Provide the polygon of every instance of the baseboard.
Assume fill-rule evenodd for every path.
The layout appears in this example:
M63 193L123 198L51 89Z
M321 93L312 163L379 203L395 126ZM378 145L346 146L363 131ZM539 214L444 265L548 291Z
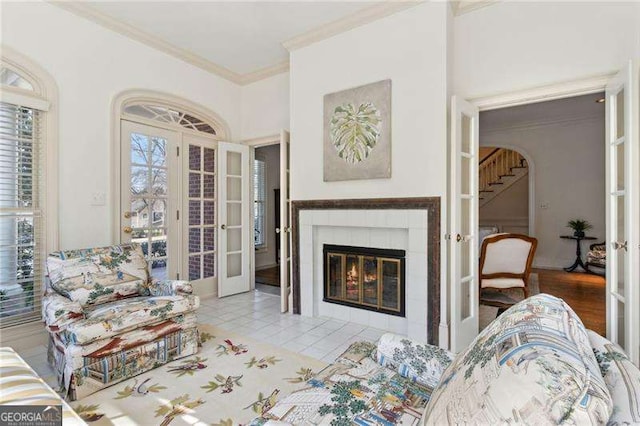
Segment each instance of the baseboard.
M564 270L564 267L562 266L545 264L541 264L534 262L532 266L532 268L537 269L557 270L559 271Z
M275 263L270 264L257 266L256 266L255 270L258 271L268 269L279 266L279 264Z

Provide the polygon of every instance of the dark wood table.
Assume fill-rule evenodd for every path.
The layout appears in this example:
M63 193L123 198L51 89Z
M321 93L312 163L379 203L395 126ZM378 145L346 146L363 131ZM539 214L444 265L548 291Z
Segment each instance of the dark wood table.
M581 240L597 240L597 238L588 236L580 237L573 235L564 235L559 238L565 239L576 240L576 259L574 263L570 266L563 269L567 272L573 272L579 265L585 272L590 272L583 262L582 260L581 247Z

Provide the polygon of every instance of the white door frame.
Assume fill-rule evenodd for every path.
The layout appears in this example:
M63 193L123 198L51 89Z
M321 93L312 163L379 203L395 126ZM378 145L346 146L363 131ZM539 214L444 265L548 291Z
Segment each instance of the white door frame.
M467 101L476 106L480 112L559 99L603 92L607 84L617 72L613 72L585 78L579 78L563 82L531 88L498 93L481 96L466 96ZM451 339L443 336L451 336L450 300L441 301L440 345L447 348L451 348ZM441 295L447 295L448 300L450 296L450 276L441 282ZM446 319L447 323L443 324Z
M252 165L255 157L255 149L280 144L280 133L268 136L250 139L240 142L251 147L250 152L251 157L250 159ZM254 238L251 238L250 270L251 282L251 290L255 289L255 277L256 267ZM250 199L253 200L255 195L253 191L253 183L250 190ZM254 223L254 212L252 207L251 212L250 223Z

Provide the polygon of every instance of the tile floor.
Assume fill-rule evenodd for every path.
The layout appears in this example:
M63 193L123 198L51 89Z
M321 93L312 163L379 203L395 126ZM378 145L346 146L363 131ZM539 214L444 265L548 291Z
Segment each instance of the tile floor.
M268 343L330 363L348 347L352 342L366 340L375 342L385 331L353 323L322 317L311 318L280 313L280 298L274 295L257 291L253 291L221 299L214 298L202 299L198 314L199 322L209 324L260 341ZM46 345L41 345L21 351L20 355L33 367L35 371L53 387L57 388L53 371L46 362Z

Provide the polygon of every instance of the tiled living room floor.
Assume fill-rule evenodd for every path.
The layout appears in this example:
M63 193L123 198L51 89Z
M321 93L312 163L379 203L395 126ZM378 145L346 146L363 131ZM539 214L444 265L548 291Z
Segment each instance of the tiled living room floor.
M347 348L352 342L365 340L375 342L385 331L353 323L321 317L312 318L280 313L280 300L278 296L256 291L252 291L222 299L212 298L201 300L201 306L197 312L200 323L206 323L252 339L279 346L292 351L301 353L330 363ZM53 387L58 388L52 371L46 361L46 345L41 345L27 350L20 351L20 355L33 367L35 371Z

